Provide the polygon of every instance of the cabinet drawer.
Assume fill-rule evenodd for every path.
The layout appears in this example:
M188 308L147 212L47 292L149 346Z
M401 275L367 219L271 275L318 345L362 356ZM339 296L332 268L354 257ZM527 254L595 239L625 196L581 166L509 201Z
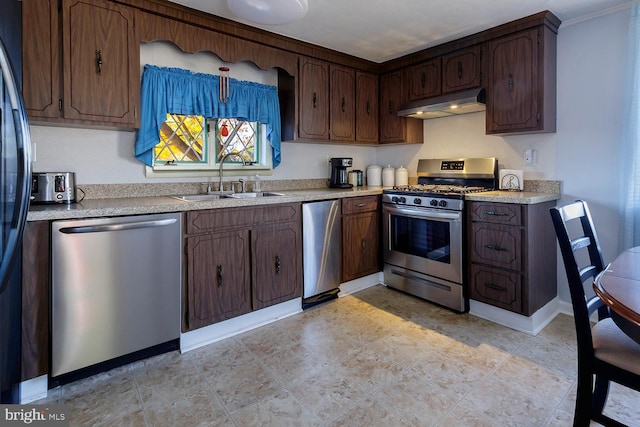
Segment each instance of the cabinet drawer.
M279 204L266 206L229 208L204 210L187 212L186 219L186 234L193 234L218 230L226 230L237 227L245 227L290 221L299 221L300 204Z
M342 214L345 215L354 213L374 211L377 210L378 204L378 200L377 196L361 196L363 197L346 198L342 199Z
M522 225L522 205L512 204L490 203L484 203L472 202L470 208L471 219L474 221L482 221L505 224L512 225Z
M473 264L471 267L470 288L470 298L479 301L512 311L517 312L522 312L522 304L521 275L517 273L503 271Z
M504 226L486 223L473 223L471 233L471 261L506 268L512 270L520 271L522 266L521 255L522 230L518 227L514 227Z

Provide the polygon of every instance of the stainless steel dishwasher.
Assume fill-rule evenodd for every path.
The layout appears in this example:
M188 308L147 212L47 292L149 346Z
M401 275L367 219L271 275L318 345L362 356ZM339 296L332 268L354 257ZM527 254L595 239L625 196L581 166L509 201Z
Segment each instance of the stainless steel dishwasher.
M179 338L180 330L181 248L181 218L179 213L97 219L53 221L52 226L52 361L51 376L54 377Z
M304 283L303 302L303 309L329 299L337 297L341 280L340 270L341 260L341 231L340 200L329 200L319 202L303 203L302 208L303 234L303 279Z

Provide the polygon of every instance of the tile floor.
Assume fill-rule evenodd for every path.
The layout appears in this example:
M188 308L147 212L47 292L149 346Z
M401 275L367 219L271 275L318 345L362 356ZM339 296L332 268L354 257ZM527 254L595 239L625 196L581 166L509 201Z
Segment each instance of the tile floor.
M182 355L174 352L148 359L51 390L47 399L36 403L56 402L68 405L72 425L154 426L491 426L570 426L572 422L576 366L575 337L572 317L560 315L538 335L533 337L469 315L459 315L383 286L375 287L317 306L302 313ZM606 412L631 425L640 425L640 393L613 386Z

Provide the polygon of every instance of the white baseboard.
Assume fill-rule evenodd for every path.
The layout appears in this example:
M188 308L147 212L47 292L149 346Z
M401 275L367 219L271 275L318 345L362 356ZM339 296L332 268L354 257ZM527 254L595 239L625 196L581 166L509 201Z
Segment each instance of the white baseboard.
M560 299L556 297L529 317L521 315L502 309L474 300L470 300L470 308L469 313L476 316L531 335L536 335L560 313Z
M282 303L217 323L188 332L180 334L180 351L184 353L206 345L276 321L281 319L302 312L302 298L297 298Z
M24 381L20 383L20 404L26 404L47 397L48 385L48 375L44 375L28 380Z
M383 272L378 272L373 274L344 283L340 284L340 291L338 296L341 297L352 294L370 287L383 283Z

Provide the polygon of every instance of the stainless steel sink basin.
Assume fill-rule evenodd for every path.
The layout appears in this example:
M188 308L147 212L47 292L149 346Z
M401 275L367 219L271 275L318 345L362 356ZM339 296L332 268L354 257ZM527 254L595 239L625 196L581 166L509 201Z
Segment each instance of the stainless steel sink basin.
M228 197L233 198L248 198L263 197L280 196L284 196L286 195L282 193L272 192L248 192L244 193L235 193L228 195Z
M183 195L169 196L172 198L183 201L188 202L207 201L216 200L221 198L225 196L224 194L193 194L191 195Z

